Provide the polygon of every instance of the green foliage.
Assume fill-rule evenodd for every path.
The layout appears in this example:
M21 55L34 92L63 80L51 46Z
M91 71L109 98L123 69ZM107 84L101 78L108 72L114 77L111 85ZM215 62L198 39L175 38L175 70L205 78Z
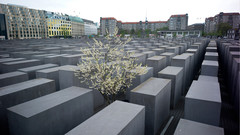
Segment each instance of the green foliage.
M173 35L174 38L176 38L176 32L174 32Z
M158 29L160 30L169 30L169 28L167 27L163 27L163 28Z
M226 35L228 30L233 28L232 27L232 26L227 23L221 23L217 25L217 35L220 36L225 36Z
M135 30L133 29L131 29L130 34L133 35L135 34Z

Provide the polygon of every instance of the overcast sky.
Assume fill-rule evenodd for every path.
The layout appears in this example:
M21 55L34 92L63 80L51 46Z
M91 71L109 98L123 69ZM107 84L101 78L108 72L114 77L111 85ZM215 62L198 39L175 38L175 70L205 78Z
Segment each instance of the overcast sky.
M95 22L100 22L100 17L114 17L118 20L125 22L138 21L145 21L146 15L149 22L150 21L167 21L170 16L174 14L184 14L188 13L189 19L188 24L199 23L204 23L206 17L210 17L215 15L221 12L240 12L240 0L117 0L119 1L113 0L0 0L0 3L6 4L8 3L21 5L29 7L27 8L40 9L55 12L65 13L71 15L78 15L79 17L91 20Z

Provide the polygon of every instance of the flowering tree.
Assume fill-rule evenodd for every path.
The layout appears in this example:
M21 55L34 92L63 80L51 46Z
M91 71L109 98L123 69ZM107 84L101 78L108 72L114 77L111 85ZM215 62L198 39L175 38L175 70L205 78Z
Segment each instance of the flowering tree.
M127 43L131 41L131 38L129 38L125 41L123 43L117 35L118 31L117 28L114 33L114 36L110 37L109 34L105 37L107 44L103 44L102 42L95 39L92 45L88 43L89 48L80 50L86 55L82 59L78 65L79 69L75 71L75 75L79 78L82 83L85 83L91 88L98 90L103 96L108 103L109 104L116 100L116 95L121 92L125 92L127 88L131 86L132 79L137 75L141 75L146 73L146 68L141 66L141 64L135 64L135 58L131 58L132 53L124 51L124 47ZM136 70L136 72L129 72L132 70Z

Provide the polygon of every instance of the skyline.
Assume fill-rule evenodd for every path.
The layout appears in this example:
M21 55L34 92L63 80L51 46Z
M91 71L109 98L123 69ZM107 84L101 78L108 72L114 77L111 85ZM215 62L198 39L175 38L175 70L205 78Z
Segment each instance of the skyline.
M210 0L212 1L202 0L201 2L197 2L189 0L173 1L164 1L160 2L156 0L149 0L144 2L136 0L126 1L128 0L123 0L116 2L109 0L93 1L89 1L67 0L69 1L61 0L56 1L52 0L41 0L41 3L31 0L2 0L0 3L5 4L13 4L25 6L29 8L37 9L67 14L77 16L81 18L88 19L98 23L100 22L100 17L113 17L124 22L132 22L145 21L146 16L149 21L167 21L171 15L178 14L184 14L188 13L188 25L196 23L204 23L206 17L212 17L221 12L240 12L240 0L230 0L226 1L222 0Z

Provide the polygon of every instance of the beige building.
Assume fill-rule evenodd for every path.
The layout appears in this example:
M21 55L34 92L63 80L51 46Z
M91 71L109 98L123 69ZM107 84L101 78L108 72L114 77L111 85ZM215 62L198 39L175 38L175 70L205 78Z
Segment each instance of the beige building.
M72 29L72 37L75 38L79 38L83 36L84 34L84 24L83 20L79 17L73 16L69 16L70 21L71 19Z
M7 32L8 39L36 39L47 38L48 36L47 22L45 16L44 11L42 10L37 10L28 8L24 6L22 6L10 4L4 5L6 4L0 4L0 13L5 14L6 18L6 22Z

